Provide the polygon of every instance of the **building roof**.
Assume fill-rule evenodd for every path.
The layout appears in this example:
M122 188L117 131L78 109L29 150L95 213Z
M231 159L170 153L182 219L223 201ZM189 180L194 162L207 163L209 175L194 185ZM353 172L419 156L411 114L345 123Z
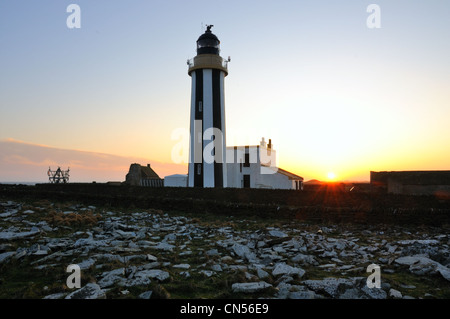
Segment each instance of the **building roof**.
M261 163L261 166L266 167L272 169L278 173L279 173L288 177L289 177L290 180L303 180L303 177L297 175L280 168L276 167L274 167Z
M160 179L160 178L156 172L150 167L150 164L146 165L148 166L142 166L141 164L141 176L142 178L153 179Z
M297 175L287 171L280 168L278 168L278 173L280 173L288 177L290 178L288 179L295 180L303 180L303 177Z

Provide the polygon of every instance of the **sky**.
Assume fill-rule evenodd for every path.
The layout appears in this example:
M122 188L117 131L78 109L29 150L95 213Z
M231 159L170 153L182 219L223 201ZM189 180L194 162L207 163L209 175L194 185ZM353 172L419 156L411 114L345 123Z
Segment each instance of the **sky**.
M449 0L341 0L218 1L132 0L43 0L37 1L1 0L0 7L0 181L46 181L48 166L71 167L71 180L80 182L124 180L131 162L151 163L160 176L187 172L187 164L174 161L173 150L182 145L181 156L187 163L189 144L179 133L189 131L191 82L186 61L196 55L196 41L209 23L221 42L221 57L231 57L225 82L226 145L258 145L262 137L271 139L277 154L277 166L306 178L325 180L334 173L336 180L367 181L371 170L450 170L450 4ZM80 9L80 28L68 28L69 4L77 4ZM380 29L367 27L373 13L367 10L370 4L378 4Z

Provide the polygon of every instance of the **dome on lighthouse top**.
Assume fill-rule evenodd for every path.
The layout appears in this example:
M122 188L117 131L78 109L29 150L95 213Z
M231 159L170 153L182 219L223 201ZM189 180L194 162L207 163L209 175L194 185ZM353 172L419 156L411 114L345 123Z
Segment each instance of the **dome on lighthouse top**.
M212 29L213 25L207 25L207 29L204 34L203 34L198 38L197 43L197 53L198 55L203 54L215 54L219 55L220 49L220 42L216 35L214 35L211 31L211 27Z

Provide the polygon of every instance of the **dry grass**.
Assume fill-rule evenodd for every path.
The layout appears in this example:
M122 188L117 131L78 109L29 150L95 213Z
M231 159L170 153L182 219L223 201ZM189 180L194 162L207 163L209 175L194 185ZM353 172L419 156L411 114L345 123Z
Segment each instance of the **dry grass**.
M97 224L103 217L99 214L95 214L91 211L87 211L83 213L66 213L66 214L52 210L42 219L49 223L52 227L61 226L93 226Z

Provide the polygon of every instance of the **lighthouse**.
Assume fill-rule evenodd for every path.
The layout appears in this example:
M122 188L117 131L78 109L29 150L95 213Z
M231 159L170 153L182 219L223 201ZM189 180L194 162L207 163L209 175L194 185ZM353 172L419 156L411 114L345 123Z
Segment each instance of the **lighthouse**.
M197 55L192 59L188 60L188 73L191 78L190 138L188 177L188 187L227 187L226 158L225 110L224 95L224 79L228 74L227 65L229 61L224 59L220 56L220 41L211 31L212 25L207 25L207 30L197 39Z

